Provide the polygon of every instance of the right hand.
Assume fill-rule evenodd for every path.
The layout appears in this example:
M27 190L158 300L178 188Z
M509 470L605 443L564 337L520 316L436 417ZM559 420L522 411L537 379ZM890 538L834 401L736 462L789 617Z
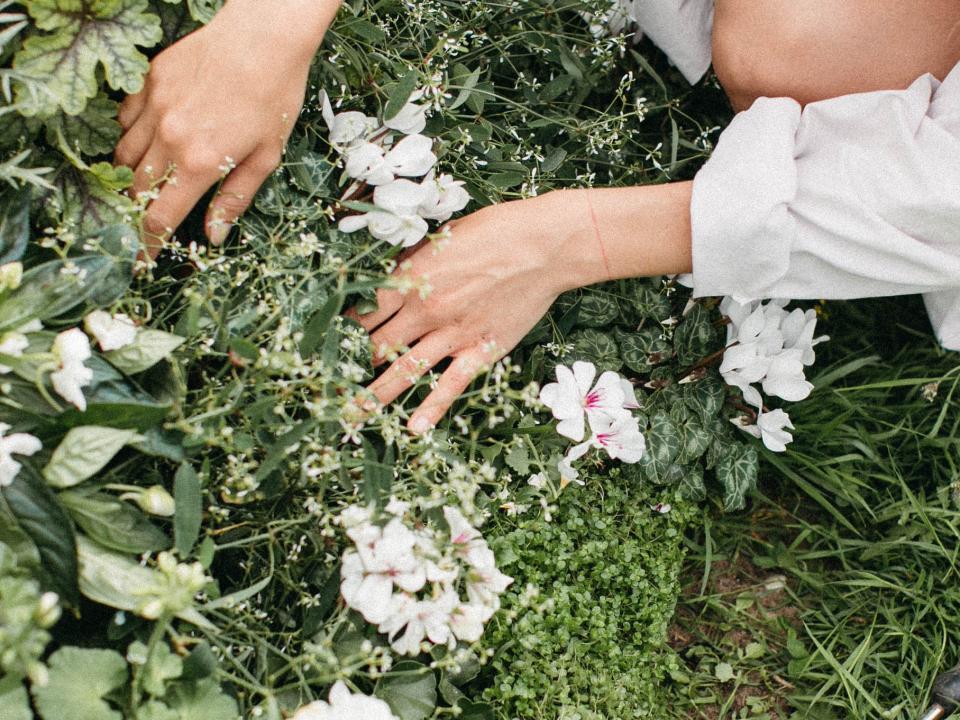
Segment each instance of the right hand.
M251 4L230 2L204 27L176 42L153 59L142 92L127 97L120 106L119 121L125 132L115 149L115 163L135 169L133 196L156 187L160 194L149 203L144 222L144 241L152 256L211 186L224 177L223 185L206 212L205 225L208 237L215 245L224 240L233 222L245 211L258 188L279 164L284 147L303 104L310 62L320 38L282 32L283 11L270 12L268 1L255 11Z

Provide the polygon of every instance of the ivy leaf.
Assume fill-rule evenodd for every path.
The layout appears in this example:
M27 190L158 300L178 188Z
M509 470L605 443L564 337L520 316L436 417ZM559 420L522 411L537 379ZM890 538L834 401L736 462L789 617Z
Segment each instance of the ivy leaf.
M592 329L583 329L575 332L569 337L573 347L564 357L564 363L569 364L574 361L581 360L593 362L599 369L616 371L621 368L623 363L619 356L619 350L616 343L607 333Z
M116 368L127 375L132 375L145 371L167 357L186 340L182 337L162 331L153 329L144 329L138 332L133 342L121 348L104 353L104 357Z
M671 316L670 304L667 298L644 281L636 281L626 294L626 304L635 313L637 321L650 320L660 322Z
M671 348L668 342L661 338L660 330L650 329L628 332L617 329L614 334L619 347L620 355L625 365L635 372L642 374L648 373L653 366L662 362L671 356Z
M724 488L724 499L725 509L729 511L744 509L746 494L756 488L759 464L759 460L756 450L751 446L740 443L730 443L723 450L716 470L717 478Z
M43 475L52 486L62 489L75 486L97 473L128 443L138 439L138 435L133 431L97 426L82 426L71 429L54 451L50 460L43 470Z
M61 595L65 601L75 605L79 602L78 581L78 561L76 539L70 518L56 496L39 475L29 465L24 464L14 483L0 489L5 500L23 532L31 538L39 553L42 567L52 589Z
M103 697L127 683L127 665L123 657L112 650L63 647L52 655L49 662L49 682L45 685L33 685L33 692L40 715L45 720L122 720L122 715L107 704Z
M702 501L706 496L706 488L704 480L704 473L701 467L696 466L687 469L687 470L680 482L679 489L683 497L692 501Z
M38 94L33 99L28 92L18 91L18 102L24 103L21 111L26 115L50 115L59 107L69 115L77 115L84 110L89 100L96 96L98 88L97 69L102 64L106 80L110 87L131 94L139 92L143 86L143 78L149 68L148 58L137 50L137 45L151 47L161 40L162 35L159 18L147 12L148 0L30 0L26 5L38 28L52 33L29 37L14 59L14 68L28 78L44 83L48 92Z
M218 683L211 679L205 679L198 682L184 682L173 684L164 699L168 706L175 711L177 720L237 720L239 711L235 700L222 692Z
M684 398L686 405L699 414L703 421L708 422L718 415L726 399L726 385L715 375L709 375L705 378L697 382L685 385Z
M613 324L619 315L620 309L617 300L613 295L607 292L593 291L584 291L580 299L579 312L577 319L578 326L585 327L601 328ZM564 306L558 303L559 308Z
M437 703L437 688L436 678L433 672L427 671L425 665L412 661L403 661L395 665L392 671L378 682L373 694L384 700L390 707L393 713L401 720L424 720L432 715Z
M667 413L661 412L653 416L650 421L650 426L645 435L647 444L647 449L640 461L639 466L646 477L656 483L662 483L667 482L668 476L672 476L671 469L675 460L681 449L681 439L679 431L675 423Z
M46 124L47 142L56 148L58 141L58 133L63 135L67 142L82 155L95 156L112 152L122 134L121 126L117 121L118 103L101 93L89 102L80 114L71 115L61 112L53 116Z
M696 304L677 327L674 336L674 345L679 362L684 365L690 365L704 358L719 344L718 332L711 319L711 313L700 304Z

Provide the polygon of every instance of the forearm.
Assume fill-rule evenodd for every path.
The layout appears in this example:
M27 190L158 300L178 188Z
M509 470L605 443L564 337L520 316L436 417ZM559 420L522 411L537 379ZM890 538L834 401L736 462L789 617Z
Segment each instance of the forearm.
M533 200L540 205L535 211L539 219L536 226L544 231L545 244L560 258L557 269L561 285L567 288L579 287L610 279L690 272L692 267L690 207L692 182L678 182L663 185L616 188L565 190L553 192Z
M334 19L343 0L228 0L213 22L228 22L245 31L269 37L278 42L293 46L311 58L318 49L326 31Z

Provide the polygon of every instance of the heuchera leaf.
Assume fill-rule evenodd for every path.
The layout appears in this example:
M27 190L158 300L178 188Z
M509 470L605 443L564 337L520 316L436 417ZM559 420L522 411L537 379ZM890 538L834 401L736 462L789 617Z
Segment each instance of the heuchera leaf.
M75 647L63 647L52 655L49 662L49 680L46 685L33 685L33 692L40 715L45 720L122 720L121 714L109 706L103 697L127 682L127 665L123 657L115 651L102 649L83 649Z
M73 149L84 155L94 156L112 152L122 134L121 127L116 119L119 104L105 95L101 94L88 102L84 110L80 114L70 115L63 112L56 115L47 122L47 142L56 148L58 141L58 131Z
M14 59L14 69L28 77L44 83L48 92L39 94L34 101L25 91L18 94L18 101L24 103L20 111L27 115L50 115L59 107L69 115L78 115L98 92L97 67L102 64L106 80L110 87L130 94L138 92L143 88L143 78L149 67L148 59L135 46L152 47L162 38L159 18L147 12L148 0L30 0L26 5L38 28L51 33L29 37Z

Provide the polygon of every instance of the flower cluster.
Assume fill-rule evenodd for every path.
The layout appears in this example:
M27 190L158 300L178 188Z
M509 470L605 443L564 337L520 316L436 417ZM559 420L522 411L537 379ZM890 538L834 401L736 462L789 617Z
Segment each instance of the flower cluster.
M424 92L418 90L396 115L379 123L376 119L356 111L343 112L335 115L326 93L322 97L322 112L329 131L330 144L342 154L346 173L352 180L343 197L343 201L361 199L364 191L373 187L371 199L377 209L343 218L339 224L340 231L350 233L365 228L377 239L406 247L417 245L429 232L428 220L443 222L468 205L470 197L461 182L446 174L435 175L434 168L438 158L433 151L433 140L423 134L428 106L417 104ZM395 132L404 136L397 142Z
M339 681L331 687L328 702L322 701L316 701L300 708L293 716L291 720L355 720L360 717L366 720L396 720L388 704L382 700L358 693L352 693L343 682Z
M443 510L448 532L439 534L427 526L412 529L402 520L409 507L405 503L393 502L387 508L394 516L383 526L375 524L371 510L358 506L348 507L339 518L355 547L344 552L341 569L341 594L346 604L389 636L392 648L400 654L417 655L425 638L431 643L453 647L457 641L476 642L482 634L484 625L500 607L500 596L513 580L497 570L494 554L480 534L456 507L446 506ZM460 586L465 586L467 600L462 600Z
M604 449L610 457L628 463L637 463L645 452L646 444L637 419L631 412L639 407L633 386L629 381L613 371L603 372L594 385L597 369L592 362L577 361L569 368L558 364L556 370L557 382L545 385L540 392L540 399L552 412L558 423L556 432L577 442L559 464L560 475L566 482L578 479L578 473L571 464L582 457L592 448ZM584 441L586 426L591 430L592 436Z
M771 451L782 452L793 437L787 430L793 428L787 413L782 410L765 410L762 393L753 385L759 383L764 393L789 401L798 401L808 397L814 386L805 379L804 368L815 361L814 345L827 340L827 336L814 337L817 319L815 311L798 309L788 312L785 308L789 300L740 302L728 296L721 301L720 310L728 319L726 348L719 371L727 383L740 389L746 402L757 409L757 419L755 424L744 418L733 420L739 427L762 440Z

